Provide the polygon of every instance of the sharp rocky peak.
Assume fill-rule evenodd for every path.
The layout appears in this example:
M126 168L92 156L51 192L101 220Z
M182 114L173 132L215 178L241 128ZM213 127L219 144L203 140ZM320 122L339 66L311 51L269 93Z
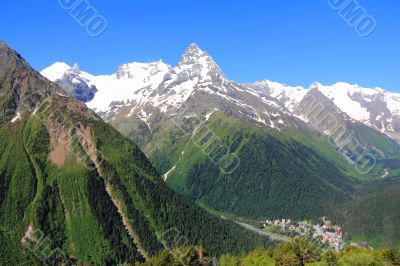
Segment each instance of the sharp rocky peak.
M185 64L187 65L199 63L200 59L204 58L207 59L212 60L208 53L202 50L198 45L193 43L188 47L182 56L182 57L179 64Z
M196 44L192 43L186 50L182 56L180 61L176 67L173 70L174 73L185 72L185 77L188 73L190 77L199 77L200 80L205 80L225 77L221 69L207 52L203 50Z
M81 71L77 63L74 63L73 67L70 69L70 73L71 72L78 75L79 73L80 75Z

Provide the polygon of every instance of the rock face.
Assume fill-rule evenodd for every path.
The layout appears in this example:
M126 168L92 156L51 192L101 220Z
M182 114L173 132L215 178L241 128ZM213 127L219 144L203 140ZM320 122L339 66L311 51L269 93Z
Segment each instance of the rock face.
M0 96L1 99L0 104L2 108L0 115L0 124L17 116L18 112L21 116L26 113L33 112L51 93L50 87L51 88L55 89L55 86L45 78L43 77L33 80L29 78L30 73L27 67L28 65L18 53L8 47L4 42L0 41L0 81L1 79Z

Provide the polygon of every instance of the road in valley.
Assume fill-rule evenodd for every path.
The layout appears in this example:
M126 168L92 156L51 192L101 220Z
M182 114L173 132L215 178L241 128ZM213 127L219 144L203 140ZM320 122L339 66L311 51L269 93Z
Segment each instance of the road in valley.
M260 235L266 236L273 240L286 242L290 240L290 238L285 236L273 233L263 230L257 228L251 225L243 223L237 222L235 223L237 223L243 227Z

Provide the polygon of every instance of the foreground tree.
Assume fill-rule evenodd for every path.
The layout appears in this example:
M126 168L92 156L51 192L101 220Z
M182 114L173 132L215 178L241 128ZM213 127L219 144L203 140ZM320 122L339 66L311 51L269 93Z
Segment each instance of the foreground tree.
M263 248L259 248L251 252L246 256L243 258L240 264L242 266L256 266L260 265L269 266L273 266L275 265L275 261L271 258L268 251Z
M393 265L398 266L400 266L400 251L398 252L396 252L398 253L394 255Z
M328 266L338 266L339 264L339 254L335 251L331 249L329 249L323 253L322 256L322 262L326 264Z
M283 243L276 248L273 254L273 257L276 262L276 266L301 266L300 260L297 255L291 243Z
M320 259L320 254L317 246L309 241L305 238L295 238L288 242L284 243L277 247L274 253L273 257L276 261L276 265L289 266L302 266L314 262L318 262Z
M175 248L171 250L164 250L157 255L153 257L148 259L145 263L139 264L137 265L146 266L211 266L215 265L214 261L208 257L208 255L204 248L200 246L198 247L186 246L182 246L184 247Z
M370 250L364 248L356 247L348 247L341 255L339 263L339 265L350 266L384 266L385 264L380 260L378 258L374 252Z
M222 266L240 266L240 258L238 256L234 256L229 254L224 254L226 255L222 255L219 261L219 265Z

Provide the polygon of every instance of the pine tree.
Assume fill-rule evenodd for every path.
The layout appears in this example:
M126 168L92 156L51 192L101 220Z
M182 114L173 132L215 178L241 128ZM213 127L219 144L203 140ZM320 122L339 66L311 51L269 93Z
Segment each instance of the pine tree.
M398 252L397 253L394 258L393 265L398 266L400 266L400 251Z
M195 255L192 262L191 261L191 265L198 266L205 266L209 264L209 260L207 256L209 256L208 255L205 250L202 246L199 246L194 249Z
M329 266L337 266L339 262L339 258L337 253L334 250L330 249L323 253L322 257L322 261L326 263Z
M293 246L293 248L298 256L300 260L302 265L306 265L305 264L314 262L319 261L320 257L317 246L312 243L305 238L297 238L293 240L292 239L291 243Z

